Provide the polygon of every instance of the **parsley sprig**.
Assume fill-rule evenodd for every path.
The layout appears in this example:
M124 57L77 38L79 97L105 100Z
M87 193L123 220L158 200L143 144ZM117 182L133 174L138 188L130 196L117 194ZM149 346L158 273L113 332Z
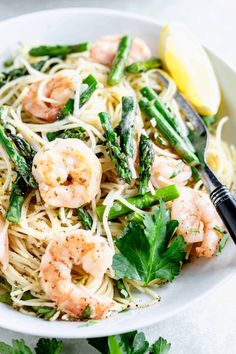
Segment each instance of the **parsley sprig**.
M89 344L96 348L100 352L103 354L143 354L147 353L152 354L168 354L171 344L161 337L153 344L151 346L146 339L144 333L142 332L133 331L128 333L117 336L113 336L101 338L96 338L88 339Z
M161 337L152 345L149 344L145 337L144 333L142 332L133 331L119 336L114 336L99 338L88 339L88 343L99 351L103 354L142 354L146 353L153 354L168 354L171 344ZM27 345L23 339L13 340L11 345L7 344L3 342L0 342L0 354L60 354L62 351L62 341L54 338L50 339L41 338L37 343L34 352Z
M50 339L45 339L41 338L38 342L35 348L35 353L38 354L57 354L61 353L62 349L62 341L55 339L56 338ZM0 354L33 354L33 351L28 347L23 339L20 339L16 340L12 340L12 344L10 345L7 344L3 342L0 342Z
M161 202L159 207L155 209L154 215L148 214L144 216L143 224L138 223L131 221L125 229L121 237L116 241L116 245L120 252L113 257L113 268L118 279L130 279L143 281L146 286L154 279L172 281L180 272L180 268L186 253L186 244L182 236L179 235L173 239L175 233L178 226L178 221L174 220L170 220L170 214L166 207L164 202Z

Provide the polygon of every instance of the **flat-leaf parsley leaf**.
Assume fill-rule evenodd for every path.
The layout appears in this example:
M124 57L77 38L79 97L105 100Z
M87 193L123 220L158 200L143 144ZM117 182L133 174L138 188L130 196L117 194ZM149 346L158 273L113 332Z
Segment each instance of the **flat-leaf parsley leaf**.
M178 235L174 240L171 240L179 223L175 220L170 220L170 213L166 208L164 202L161 202L159 207L155 209L154 215L148 214L144 216L143 224L137 223L131 221L125 229L121 237L116 241L116 245L120 252L113 257L113 268L118 279L131 279L143 281L145 285L155 279L172 281L180 272L180 268L186 253L186 244L182 236Z
M17 339L13 340L12 341L12 346L6 344L2 342L0 342L0 353L3 354L32 354L32 352L30 348L26 345L23 339Z
M153 344L151 353L154 354L167 354L169 352L171 345L171 344L167 342L164 338L161 337Z
M168 354L171 344L161 337L151 346L145 337L143 332L132 331L134 332L131 332L115 336L99 338L88 339L89 344L96 348L96 349L103 354L163 354Z

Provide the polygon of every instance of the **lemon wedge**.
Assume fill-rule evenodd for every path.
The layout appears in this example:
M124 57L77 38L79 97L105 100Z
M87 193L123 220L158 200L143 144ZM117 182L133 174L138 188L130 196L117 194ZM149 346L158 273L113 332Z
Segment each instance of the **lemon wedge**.
M212 115L217 113L221 98L219 87L213 68L206 53L196 37L182 24L173 23L165 26L162 30L160 36L160 42L159 53L164 65L176 83L178 88L201 115Z

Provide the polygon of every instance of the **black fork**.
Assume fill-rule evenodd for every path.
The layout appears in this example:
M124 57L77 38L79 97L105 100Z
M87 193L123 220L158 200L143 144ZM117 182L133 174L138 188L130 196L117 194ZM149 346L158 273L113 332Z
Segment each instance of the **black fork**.
M187 119L191 124L193 129L192 129L189 137L196 151L201 163L197 168L213 204L226 227L234 242L236 245L236 201L226 186L221 183L206 163L205 155L208 142L208 131L202 119L194 109L177 90L175 94L175 98ZM169 83L165 76L158 72L158 77L165 87L168 87Z

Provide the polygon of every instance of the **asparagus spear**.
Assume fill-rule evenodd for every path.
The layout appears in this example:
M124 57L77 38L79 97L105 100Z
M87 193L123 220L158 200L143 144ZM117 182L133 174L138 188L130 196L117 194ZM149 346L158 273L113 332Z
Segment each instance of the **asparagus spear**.
M99 115L100 121L104 131L106 137L107 143L107 147L108 147L111 159L114 163L119 177L120 178L124 180L128 183L132 182L131 181L131 173L128 166L125 154L121 151L118 140L117 135L114 131L111 125L111 118L109 114L105 112L100 112Z
M79 219L80 220L82 225L85 230L90 230L92 228L92 224L93 222L92 218L85 208L81 207L77 209L77 212Z
M192 151L194 151L194 148L192 144L188 138L186 134L182 133L184 132L182 127L183 125L178 120L176 116L172 113L170 109L168 109L166 105L161 101L159 97L156 93L152 88L145 86L147 87L143 87L140 91L143 95L145 97L150 101L154 100L154 105L155 107L162 115L178 134L183 138L185 142Z
M120 145L123 152L129 157L133 157L134 151L134 112L135 108L134 99L132 96L123 96L122 99L122 117L120 127Z
M56 57L61 56L65 56L69 54L83 52L88 50L89 48L89 43L87 42L83 42L85 43L81 43L74 45L60 45L50 46L44 45L37 47L31 48L28 55L36 57L43 56Z
M137 212L132 212L128 214L126 218L129 223L131 221L139 224L141 224L143 223L144 216L141 214Z
M161 101L155 91L151 88L147 87L143 87L140 91L143 95L145 97L150 101L154 100L154 105L156 108L163 116L174 129L181 135L182 135L181 129L180 128L177 122L176 117Z
M20 224L22 205L23 207L25 192L26 194L27 187L23 179L24 178L18 177L16 181L14 183L12 189L9 203L6 215L6 218L10 223L15 224Z
M33 188L37 188L37 184L33 177L31 173L31 169L24 157L19 154L14 144L14 143L10 137L8 137L3 126L1 124L0 126L0 143L3 147L15 165L16 169L19 174L24 180L26 184Z
M87 88L81 93L80 97L80 101L79 106L82 107L89 99L92 95L93 93L96 89L98 83L94 76L92 75L88 75L81 83L87 85ZM64 106L60 112L58 116L58 120L61 120L65 118L71 114L73 114L74 106L74 99L70 99Z
M18 177L14 183L12 189L9 203L6 217L8 221L14 224L19 224L20 222L22 206L24 201L24 197L27 190L27 185L22 177L18 176ZM26 161L30 169L31 169L34 156L36 152L32 148L23 138L17 135L10 134L8 136L12 139L22 156Z
M161 63L160 59L158 58L151 58L151 59L143 61L138 61L131 64L125 68L125 72L130 74L131 73L137 74L138 73L146 72L146 71L160 67Z
M73 114L74 108L74 99L69 99L67 102L60 111L57 118L58 120L62 120L66 118L68 116L72 114Z
M82 85L83 84L87 85L87 88L81 93L80 100L80 107L82 107L89 99L95 90L96 90L98 82L97 81L93 75L89 75L82 81Z
M32 162L36 152L23 138L18 135L14 135L10 133L8 136L12 139L18 149L23 157L25 158L28 163L31 168L32 166Z
M142 99L139 103L141 109L146 115L150 119L155 119L156 123L156 127L163 136L177 152L177 153L191 165L193 166L199 164L199 161L197 157L194 153L189 147L184 140L173 128L163 116L156 108L153 104L146 99Z
M160 189L156 189L154 195L149 192L143 195L139 195L127 198L126 199L129 203L140 209L147 209L154 205L158 204L161 199L166 202L178 198L180 194L176 186L174 185L170 185ZM111 208L108 216L108 220L112 220L127 214L131 212L129 208L120 202L116 201ZM96 210L99 220L102 220L103 214L106 206L101 205L96 208Z
M28 70L24 67L20 68L19 68L11 70L9 73L2 72L1 74L0 87L2 87L9 82L23 76L28 75Z
M113 59L111 70L107 80L107 85L112 86L117 85L122 79L124 74L124 70L129 54L132 42L129 36L123 36L120 41L114 60Z
M23 67L17 68L10 71L1 73L0 84L0 88L6 84L7 83L20 77L24 76L29 75L28 69L24 66ZM45 61L39 61L38 63L34 63L30 65L35 69L39 71L41 70L45 63Z
M139 179L139 193L143 195L146 192L148 185L150 179L152 166L154 159L154 153L151 139L148 137L142 134L140 137L139 148L140 172Z
M72 138L76 138L81 140L85 140L87 136L85 129L82 127L76 127L78 128L67 129L62 131L58 131L52 132L47 133L47 137L49 141L53 141L54 140L57 138L65 139Z
M192 176L195 183L197 183L201 178L198 171L196 167L191 167L192 171Z
M158 99L158 96L156 92L151 87L145 86L144 87L140 89L140 91L144 97L148 99L150 101L157 99Z

